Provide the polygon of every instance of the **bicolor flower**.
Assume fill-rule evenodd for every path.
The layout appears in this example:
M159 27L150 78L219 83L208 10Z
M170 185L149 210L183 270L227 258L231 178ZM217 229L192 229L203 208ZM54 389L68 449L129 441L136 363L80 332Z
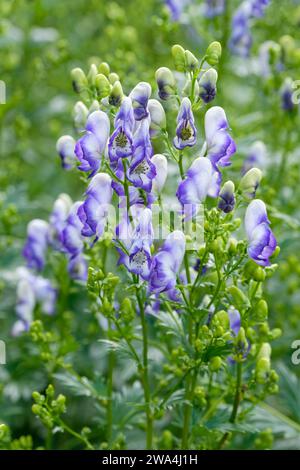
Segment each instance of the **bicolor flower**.
M295 108L295 104L293 100L293 95L295 91L294 83L292 79L289 77L287 77L284 82L280 90L281 98L281 105L283 110L286 111L291 111Z
M85 129L87 119L89 112L88 108L86 106L82 101L79 101L75 103L73 110L73 116L74 126L78 133L79 132L83 132Z
M68 194L62 193L57 199L54 204L52 212L49 218L49 238L50 242L55 248L59 249L61 248L62 234L69 211L71 207L72 203L71 199Z
M242 174L244 174L249 170L254 167L256 167L263 168L266 164L267 151L266 147L264 143L260 141L255 141L251 146L249 152L246 157L244 163L242 171Z
M152 182L152 189L154 193L159 194L160 194L165 184L167 178L168 170L168 164L167 159L164 155L160 154L157 154L153 156L151 160L155 167L156 171L156 175Z
M70 258L68 262L68 271L71 278L75 280L86 281L87 279L88 271L87 267L87 263L85 259L81 253L76 256Z
M139 218L139 221L133 233L132 239L132 243L129 249L129 270L133 273L141 276L146 281L149 277L151 262L151 247L153 240L152 213L150 209L147 208L142 211Z
M34 285L32 282L34 276L31 275L31 273L27 272L27 275L22 276L19 280L17 285L16 298L17 299L16 306L16 313L23 325L23 331L28 331L33 319L33 314L35 306L36 301L35 296Z
M152 260L149 281L149 286L150 292L159 293L165 292L173 297L176 286L177 276L178 276L185 252L185 237L182 231L177 230L169 234L162 246Z
M198 157L192 164L188 170L185 179L180 183L176 194L183 208L183 212L186 219L188 219L197 213L198 206L205 200L208 195L215 197L218 195L220 189L221 177L220 173L214 168L210 160L204 157Z
M86 198L84 203L79 206L77 213L83 225L82 231L81 232L83 236L90 236L95 235L98 237L102 236L106 223L110 204L112 196L111 177L104 173L99 173L94 176L89 185L86 192Z
M182 14L186 6L189 4L190 0L165 0L166 5L168 8L170 12L172 20L176 22L180 20Z
M255 198L249 205L246 211L245 218L245 227L248 240L248 254L259 266L268 266L271 264L269 259L276 249L277 243L274 235L269 225L270 225L267 215L266 207L263 201Z
M155 99L150 99L148 102L148 109L150 116L150 137L153 138L160 134L162 132L166 129L166 117L164 109L160 102Z
M205 115L205 132L207 148L207 156L215 166L220 167L230 166L230 156L236 152L236 146L234 141L228 132L229 127L225 112L221 107L215 106L208 110Z
M59 138L56 144L56 149L61 159L62 168L63 168L67 170L72 169L76 164L77 159L76 158L75 151L75 147L76 143L74 138L73 137L68 135L64 135Z
M199 96L203 101L206 104L210 102L215 98L217 90L216 83L217 83L218 75L215 69L212 68L208 70L200 77L199 82Z
M150 84L146 82L139 82L134 88L129 95L132 101L133 108L135 121L139 121L149 116L149 112L147 108L149 99L151 95L152 90Z
M155 76L158 87L158 93L159 97L163 100L167 100L172 97L176 94L176 88L177 90L176 82L174 76L172 72L169 68L165 67L161 67L156 71Z
M114 124L115 130L109 139L108 150L109 157L112 164L116 165L119 159L129 157L132 155L132 139L135 122L134 115L131 98L125 97L122 102L121 106L116 116Z
M27 229L27 240L23 249L23 255L27 262L28 267L35 269L39 271L43 269L45 263L45 259L48 242L48 234L49 224L43 220L39 219L34 219L28 224Z
M219 199L218 208L224 212L224 213L228 213L232 211L234 209L235 203L235 193L234 195L235 187L233 181L229 181L224 184L219 194Z
M240 182L239 189L245 198L249 199L253 199L255 197L257 189L259 185L262 178L262 171L257 168L251 168L242 178Z
M108 116L102 111L95 111L88 116L85 135L78 140L75 147L75 153L80 162L79 169L86 172L91 171L90 177L94 176L100 167L103 153L104 153L109 135L110 129L110 124Z
M83 224L78 215L78 209L82 206L82 202L78 201L73 204L70 210L66 221L65 226L62 232L62 237L61 237L63 248L68 252L71 257L75 257L81 253L83 249L83 242L81 232L83 228Z
M251 347L251 343L247 340L244 329L242 326L240 312L232 307L229 307L228 313L230 328L233 340L234 348L234 357L230 356L228 359L230 363L234 363L237 360L245 359L247 357Z
M173 141L174 145L177 149L181 150L188 146L191 147L195 145L197 138L197 131L195 125L194 118L189 98L184 97L181 103L177 118L176 136Z
M156 170L154 165L151 160L153 152L149 131L149 120L144 119L140 124L134 136L133 145L133 155L127 173L127 178L135 187L143 189L147 192L150 192L152 188L152 181L156 175Z
M204 11L204 15L208 18L213 18L215 17L223 14L225 10L225 4L226 0L205 0Z

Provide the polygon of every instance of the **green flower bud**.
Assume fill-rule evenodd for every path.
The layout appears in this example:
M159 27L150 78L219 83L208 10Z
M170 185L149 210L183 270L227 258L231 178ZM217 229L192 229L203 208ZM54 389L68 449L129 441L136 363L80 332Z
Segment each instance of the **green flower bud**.
M188 50L186 50L185 53L185 59L187 70L193 71L197 69L199 67L199 63L196 57Z
M112 89L109 98L109 104L110 104L117 107L120 106L124 96L122 86L120 82L118 81L117 81L113 84Z
M256 304L255 310L257 317L259 320L264 321L268 318L268 305L266 301L262 299Z
M119 76L117 73L110 73L108 76L108 78L109 82L113 85L116 81L120 81Z
M95 86L97 91L98 97L99 98L101 99L109 95L111 91L111 85L107 78L104 74L97 74L95 78Z
M95 86L95 79L98 73L98 70L96 65L95 64L91 64L87 77L88 82L90 86Z
M282 330L279 328L276 328L272 329L270 333L271 335L271 339L274 340L280 338L282 334Z
M236 254L237 252L237 243L238 243L236 239L234 238L230 238L228 241L228 246L227 250L229 255L232 256Z
M250 260L246 263L246 264L244 268L244 273L247 279L252 279L257 282L262 282L266 279L266 274L265 269L257 265L254 261Z
M54 388L52 384L49 384L46 390L46 396L50 399L54 397Z
M212 358L209 363L209 368L212 372L216 372L220 369L222 365L222 361L221 357L217 356L216 356Z
M224 310L220 310L214 315L213 320L215 322L220 324L225 330L229 329L229 320L228 313Z
M186 63L185 50L179 45L174 45L171 50L174 61L175 68L177 71L184 72L186 69Z
M243 196L247 199L251 199L255 197L256 193L256 191L262 178L262 171L257 168L251 168L242 178L240 182L239 189L239 190Z
M131 321L135 316L135 311L133 307L130 299L126 297L127 298L124 298L121 304L120 309L122 316L126 321Z
M107 298L105 297L102 302L102 311L104 315L107 314L109 315L112 311L113 307Z
M206 51L206 59L207 63L213 66L218 64L222 54L222 47L220 43L216 41L213 41L208 47Z
M38 415L40 415L42 408L42 406L37 404L33 404L32 406L32 410L33 414Z
M98 67L98 72L102 74L103 74L108 77L108 76L110 73L110 67L106 62L102 62Z
M277 245L274 252L271 257L271 259L275 259L279 256L280 252L280 247L281 246ZM299 266L298 264L297 267Z
M234 303L235 306L240 310L247 308L251 306L250 302L247 296L237 287L233 285L228 288L228 291L231 295L233 299Z
M71 76L73 88L76 93L80 93L85 90L88 86L88 82L87 78L85 74L81 68L74 68L71 72Z
M176 86L176 82L173 74L170 69L169 69L165 67L161 67L156 71L155 76L159 91L159 96L162 100L166 100L175 95L177 87Z

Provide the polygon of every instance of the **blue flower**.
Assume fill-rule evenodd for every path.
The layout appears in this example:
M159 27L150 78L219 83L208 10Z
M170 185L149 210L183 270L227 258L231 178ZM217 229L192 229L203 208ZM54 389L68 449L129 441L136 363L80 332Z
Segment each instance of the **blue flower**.
M131 92L129 96L131 98L133 107L135 121L139 121L149 116L149 112L147 108L148 102L151 95L152 90L150 85L146 82L139 82L134 88Z
M23 249L23 255L27 262L28 267L40 271L44 268L46 252L48 244L48 234L49 224L41 219L34 219L28 224L27 229L27 240Z
M177 120L176 136L173 141L174 145L177 149L181 150L188 146L191 147L196 144L197 136L197 131L195 126L193 113L191 107L191 101L186 97L183 99L178 113Z
M230 158L236 151L236 146L234 141L228 132L228 122L224 111L221 107L215 106L208 110L205 115L205 130L207 149L207 156L215 166L219 167L219 166L223 167L231 165Z
M109 117L102 111L95 111L89 115L86 125L86 134L78 140L75 147L75 153L80 163L78 169L86 172L91 171L90 177L95 175L100 167L103 153L104 153L109 135L110 127Z
M72 279L82 281L86 281L87 279L88 272L86 260L84 258L82 254L78 254L77 256L73 257L70 258L68 264L68 271Z
M174 296L177 278L185 253L185 236L181 231L177 230L169 234L159 251L153 258L151 266L149 281L149 286L150 292L159 293L165 292L169 295Z
M52 246L57 249L61 249L62 234L68 214L72 204L70 197L66 194L61 194L57 199L54 204L52 212L49 218L49 230L48 232L49 236L49 240Z
M75 147L76 143L74 138L73 137L68 135L64 135L59 138L56 144L56 149L61 159L62 167L66 170L72 169L76 164L77 159L76 158L75 151Z
M83 241L82 237L81 232L83 228L83 224L78 215L78 209L82 206L82 202L78 201L73 204L70 210L63 230L61 240L62 240L62 244L65 250L71 257L75 257L82 252L83 248Z
M249 243L248 246L248 254L259 266L268 266L271 264L269 259L276 249L277 243L273 233L269 226L270 224L267 215L266 207L263 201L255 198L249 205L246 211L245 218L245 227Z
M129 168L127 172L127 178L135 187L143 189L147 192L150 192L152 188L152 181L156 175L156 170L154 165L151 160L153 152L149 131L149 120L145 119L140 124L134 136L133 145L133 155L131 159Z
M224 184L219 194L219 198L218 208L224 212L224 213L228 213L232 211L234 209L235 203L235 194L234 196L235 187L232 181L229 181Z
M82 232L81 230L82 235L88 237L94 235L101 237L103 233L106 223L110 205L112 194L111 180L110 176L104 173L99 173L94 176L89 185L86 192L86 198L83 204L79 206L77 213L83 225Z
M116 116L114 124L115 130L109 139L108 150L109 157L112 164L116 165L119 159L129 157L132 155L132 138L135 122L133 109L131 99L127 97L125 97L122 102L120 109Z

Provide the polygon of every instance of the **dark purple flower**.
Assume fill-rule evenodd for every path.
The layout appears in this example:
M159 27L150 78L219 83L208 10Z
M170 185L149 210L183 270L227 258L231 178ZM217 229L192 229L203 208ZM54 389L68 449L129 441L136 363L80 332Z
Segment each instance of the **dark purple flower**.
M134 88L131 92L129 96L130 99L131 97L134 114L135 121L139 121L149 116L149 112L147 108L149 98L150 98L152 90L150 85L146 82L139 82Z
M103 153L104 153L109 135L110 129L110 124L108 116L102 111L95 111L88 116L85 135L78 140L75 147L75 154L80 162L79 169L86 172L91 171L90 177L94 176L100 167Z
M67 170L71 169L71 168L75 167L76 163L75 147L76 143L74 138L73 137L68 135L64 135L59 138L56 144L56 149L61 159L62 167Z
M27 229L27 240L23 249L23 255L27 262L28 267L35 269L39 271L43 269L45 263L45 259L48 242L48 231L49 227L48 223L43 220L39 219L34 219L28 224Z
M143 189L147 192L150 192L152 188L152 181L156 175L156 170L155 166L152 162L151 159L153 152L149 131L149 120L145 119L141 123L134 136L133 145L133 155L131 159L129 168L127 172L127 178L135 187Z
M79 201L73 204L70 210L66 221L65 226L62 232L62 244L65 250L73 257L77 256L83 249L83 242L81 232L83 228L83 224L78 215L78 209L83 203Z
M199 80L199 95L202 100L206 104L210 102L215 98L217 90L216 86L218 75L215 69L211 68L202 75Z
M150 292L160 293L164 292L173 293L175 289L177 277L185 254L185 236L181 231L177 230L169 234L162 246L152 260L149 281L149 286Z
M86 192L86 198L83 204L79 206L77 213L83 225L82 232L81 230L82 235L88 237L94 235L101 237L103 233L106 223L110 205L112 194L111 180L110 176L104 173L99 173L94 176L89 185Z
M268 266L271 264L269 259L276 249L277 243L272 231L269 227L270 223L267 216L266 207L263 201L256 199L251 202L246 210L245 219L245 227L249 243L248 246L248 254L259 266Z
M293 80L289 77L287 77L284 82L280 90L281 97L281 101L282 109L285 111L291 111L295 108L295 104L293 100L293 95L295 91L294 84Z
M185 97L182 101L180 107L177 118L176 136L173 141L174 145L177 149L181 150L188 146L191 147L196 144L197 136L197 131L195 126L193 113L191 107L191 103L189 98Z
M207 156L215 166L219 167L219 166L223 167L231 165L230 158L236 151L236 146L234 141L228 132L228 122L224 111L221 107L215 106L208 110L205 115L205 130L207 149Z
M114 124L115 130L109 139L108 150L109 157L112 164L116 165L119 159L129 157L132 155L132 138L135 122L133 109L131 99L127 97L125 97L122 102L120 109L116 116Z

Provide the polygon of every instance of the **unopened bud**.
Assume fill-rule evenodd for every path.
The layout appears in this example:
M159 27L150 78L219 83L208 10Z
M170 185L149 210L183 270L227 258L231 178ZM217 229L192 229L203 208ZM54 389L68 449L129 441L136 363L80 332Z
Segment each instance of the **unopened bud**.
M222 47L220 43L216 41L213 41L208 47L206 53L206 62L213 66L218 64L222 54Z

